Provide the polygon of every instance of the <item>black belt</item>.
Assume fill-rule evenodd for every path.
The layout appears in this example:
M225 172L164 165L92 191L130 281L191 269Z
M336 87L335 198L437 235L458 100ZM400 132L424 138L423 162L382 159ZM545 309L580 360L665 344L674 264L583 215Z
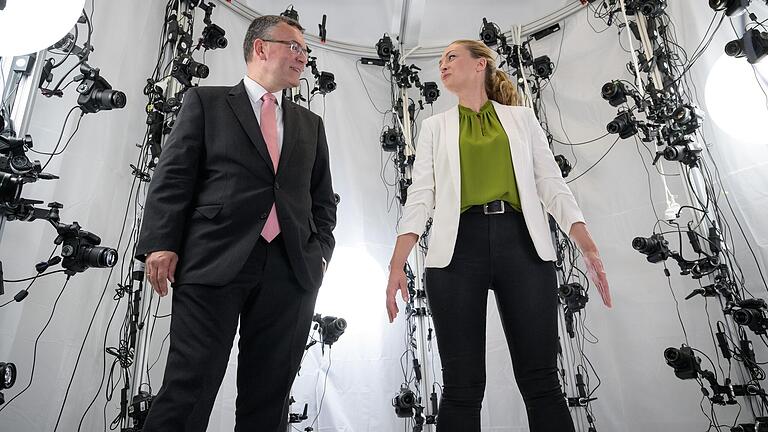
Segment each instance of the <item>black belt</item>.
M509 212L518 211L510 204L502 200L495 200L482 205L476 205L469 208L466 212L478 213L482 213L486 215L501 214Z

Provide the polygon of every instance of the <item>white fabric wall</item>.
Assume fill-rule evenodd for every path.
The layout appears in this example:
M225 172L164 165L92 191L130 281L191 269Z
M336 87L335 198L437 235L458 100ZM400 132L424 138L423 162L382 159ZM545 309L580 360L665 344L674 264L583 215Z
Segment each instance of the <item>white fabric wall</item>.
M397 214L392 188L386 188L379 176L386 158L377 142L383 119L369 101L352 57L317 48L319 69L334 72L339 87L324 103L318 96L311 108L325 117L335 189L341 195L335 252L315 311L348 319L349 329L334 347L322 412L314 428L318 431L397 431L404 423L395 417L389 402L402 381L399 359L404 349L404 321L387 324L383 295ZM571 185L604 257L616 306L610 311L599 305L596 293L588 307L588 326L600 339L599 344L585 348L602 381L594 406L599 431L702 430L708 425L698 406L700 394L695 383L678 381L663 361L662 349L684 342L675 307L660 266L652 266L629 247L633 236L650 234L655 219L648 198L648 180L633 140L621 141L595 169ZM61 175L61 180L26 186L25 197L65 203L62 220L75 221L101 236L105 245L116 246L131 180L128 164L135 161L144 130L143 87L154 62L164 2L147 2L144 8L126 8L124 2L98 1L95 17L93 66L99 66L109 82L129 96L124 110L86 115L67 153L54 159L47 171ZM565 139L551 92L555 89L564 127L573 142L599 137L616 112L598 96L600 88L608 79L628 78L624 65L630 57L618 46L615 29L596 35L586 23L587 10L567 20L563 31L535 44L536 55L549 54L555 61L563 38L558 70L545 94L550 129L557 139ZM33 387L0 414L0 431L52 431L82 340L110 272L94 269L73 277L61 298L52 322L39 342ZM739 142L709 121L708 137L733 203L763 266L768 265L768 230L760 221L766 216L767 142ZM5 392L7 401L28 384L34 340L47 319L64 278L58 275L38 280L25 302L0 309L0 361L15 361L21 373L17 385ZM494 304L489 302L488 357L488 389L483 411L483 431L527 431L525 411L516 387ZM118 279L116 269L99 308L58 430L75 430L81 416L100 384L104 335L115 304L111 299ZM55 233L46 222L6 224L0 248L6 279L31 275L34 263L48 257ZM212 72L205 85L234 85L244 73L240 43L248 23L223 6L215 10L214 21L227 30L231 46L205 56ZM51 150L67 111L76 103L72 85L62 100L37 99L31 132L38 150ZM294 386L295 412L308 402L312 420L322 392L330 354L313 347ZM684 0L671 5L681 43L691 53L712 17L707 6ZM679 303L691 345L713 354L702 298ZM233 357L211 418L209 431L232 431L235 389ZM702 101L707 72L733 35L726 22L708 51L691 70ZM360 66L360 73L376 107L387 109L390 90L378 67ZM557 153L579 157L573 177L595 162L613 141L606 139L594 144L572 148L556 147ZM739 239L736 249L753 293L764 293L750 256ZM103 388L81 430L102 430ZM168 318L158 320L150 358L157 357L168 326ZM673 291L679 300L698 285L673 274ZM422 81L439 81L435 58L416 62L423 68ZM663 212L664 198L658 176L651 176L654 205ZM153 391L159 389L168 341L152 374ZM445 33L445 40L474 35L479 23L467 23L467 28ZM125 308L118 308L106 345L116 345L115 333ZM434 110L440 112L457 101L444 91ZM737 406L718 410L723 423L735 417ZM687 203L678 179L669 181L681 204ZM116 414L118 394L107 410L108 421ZM7 284L5 302L22 286ZM514 23L514 17L491 17L503 26ZM158 314L170 312L170 300L163 299ZM344 11L328 8L329 17L343 16ZM709 309L714 321L718 309L711 300ZM360 38L375 42L381 34L370 34ZM383 173L392 179L391 163ZM75 128L72 120L64 136ZM643 149L643 163L650 163Z

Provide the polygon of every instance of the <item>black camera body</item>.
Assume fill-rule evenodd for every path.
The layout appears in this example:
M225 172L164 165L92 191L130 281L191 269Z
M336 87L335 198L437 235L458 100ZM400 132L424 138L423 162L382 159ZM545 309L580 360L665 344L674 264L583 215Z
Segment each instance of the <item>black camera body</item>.
M713 10L718 11L724 11L726 16L731 16L740 14L746 12L747 7L750 5L751 0L709 0L709 5Z
M0 362L0 390L9 389L15 384L17 376L17 371L16 367L14 363L6 362Z
M695 148L693 146L693 139L688 136L683 136L665 148L662 152L663 157L668 161L676 161L688 166L693 167L697 166L699 159L699 153L701 153L701 149Z
M405 146L405 142L404 137L402 133L399 129L392 127L387 126L383 131L380 138L380 141L382 145L382 149L387 152L396 152L401 148Z
M737 308L731 310L733 320L739 325L747 327L758 335L764 335L768 329L768 319L766 316L766 311L768 307L763 299L747 299L736 302Z
M92 68L84 62L81 66L81 75L75 78L82 82L77 86L77 91L80 95L77 102L81 109L85 113L95 113L104 110L109 110L123 108L126 104L126 95L121 91L113 90L110 84L101 76L99 68Z
M739 58L746 57L749 64L756 64L768 54L768 32L762 32L755 28L746 31L742 38L728 42L725 47L725 52L728 56Z
M501 37L498 27L493 22L489 22L486 18L483 18L483 25L481 29L479 34L480 38L485 45L491 47L496 45Z
M647 238L643 237L637 237L633 239L632 244L633 248L639 252L647 256L647 261L651 263L658 263L663 261L670 257L671 253L668 247L668 243L661 234L653 234L652 236Z
M393 398L392 403L398 418L408 418L413 417L415 407L416 409L418 401L414 392L407 388L401 388L399 393Z
M545 79L549 78L552 74L554 70L554 65L549 56L544 55L533 60L533 64L534 74L541 79Z
M619 81L612 81L603 85L601 90L601 94L602 98L608 101L611 106L617 107L627 102L627 91L623 83Z
M17 370L15 364L13 363L0 362L0 390L9 389L15 384L17 376ZM4 396L2 392L0 392L0 405L4 404L5 400Z
M675 109L671 116L671 120L673 120L673 130L683 135L688 135L692 134L702 126L704 117L704 113L697 107L689 104L684 104Z
M318 323L321 340L322 343L329 346L338 341L339 337L344 333L347 326L347 323L345 319L332 316L322 316L319 314L315 314L313 321Z
M569 312L574 313L584 308L588 301L588 297L582 285L576 281L572 283L564 284L559 287L558 292L559 297L562 299Z
M377 55L383 60L388 61L391 57L394 50L393 42L389 36L385 34L377 43L376 46Z
M10 220L21 216L17 211L26 201L21 198L23 184L35 182L39 179L54 179L59 177L49 174L43 173L40 161L30 161L26 154L27 150L33 146L32 138L28 135L22 138L15 137L12 133L0 135L0 215L4 215Z
M700 362L701 364L701 359L695 355L691 347L681 346L681 348L670 347L664 350L664 357L667 364L674 369L674 372L677 377L684 380L697 378L701 371Z
M209 68L204 64L196 61L189 55L183 55L176 58L173 63L171 75L179 81L183 85L188 87L193 86L191 82L193 78L198 78L203 79L208 77L209 73Z
M204 48L213 50L226 48L228 44L228 40L225 36L226 31L216 24L211 23L204 28L202 34L202 45Z
M667 6L667 0L640 0L637 6L637 10L644 15L650 17L657 17L663 14Z
M338 87L335 81L335 77L333 73L324 71L319 74L317 81L317 89L318 93L324 95L333 91Z
M557 164L560 169L562 177L566 179L572 170L572 166L568 160L564 155L557 155L554 157Z
M431 104L437 100L440 95L440 91L436 82L424 82L421 91L424 98L425 103Z
M617 117L607 125L607 132L611 134L619 134L621 139L626 139L634 135L638 132L637 124L636 120L629 111L624 111L617 115Z
M85 271L89 267L103 268L112 267L117 263L118 253L115 249L99 246L101 239L96 235L88 231L82 230L79 223L75 222L70 225L60 225L57 229L59 235L54 241L55 244L62 244L62 248L61 255L63 259L62 265L65 269L65 273L69 275Z
M755 423L739 424L730 428L730 432L768 432L768 417L755 417Z

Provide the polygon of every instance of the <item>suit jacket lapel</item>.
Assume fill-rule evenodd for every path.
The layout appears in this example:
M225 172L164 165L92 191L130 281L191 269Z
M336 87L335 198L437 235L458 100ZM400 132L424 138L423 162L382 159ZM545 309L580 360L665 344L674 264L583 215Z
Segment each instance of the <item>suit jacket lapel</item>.
M446 149L450 166L450 172L456 193L460 200L461 186L460 159L459 136L459 120L458 107L456 106L445 112L445 137Z
M285 98L283 98L282 106L283 110L283 138L282 147L278 164L278 175L283 170L287 163L290 156L296 145L298 130L298 114L296 111L297 107Z
M228 95L227 101L232 109L241 125L257 150L273 174L275 171L264 139L243 82L241 81L238 85L234 86Z

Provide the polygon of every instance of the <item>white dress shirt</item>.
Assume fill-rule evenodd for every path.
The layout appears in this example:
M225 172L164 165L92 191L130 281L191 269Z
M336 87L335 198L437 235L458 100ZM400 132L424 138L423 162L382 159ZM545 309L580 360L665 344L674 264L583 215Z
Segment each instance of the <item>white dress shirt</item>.
M257 82L246 75L243 80L245 87L247 93L255 115L258 122L260 123L261 119L261 109L263 104L262 97L267 91ZM277 129L278 149L282 151L283 136L284 124L283 126L282 91L271 93L276 97L277 104L276 109Z

